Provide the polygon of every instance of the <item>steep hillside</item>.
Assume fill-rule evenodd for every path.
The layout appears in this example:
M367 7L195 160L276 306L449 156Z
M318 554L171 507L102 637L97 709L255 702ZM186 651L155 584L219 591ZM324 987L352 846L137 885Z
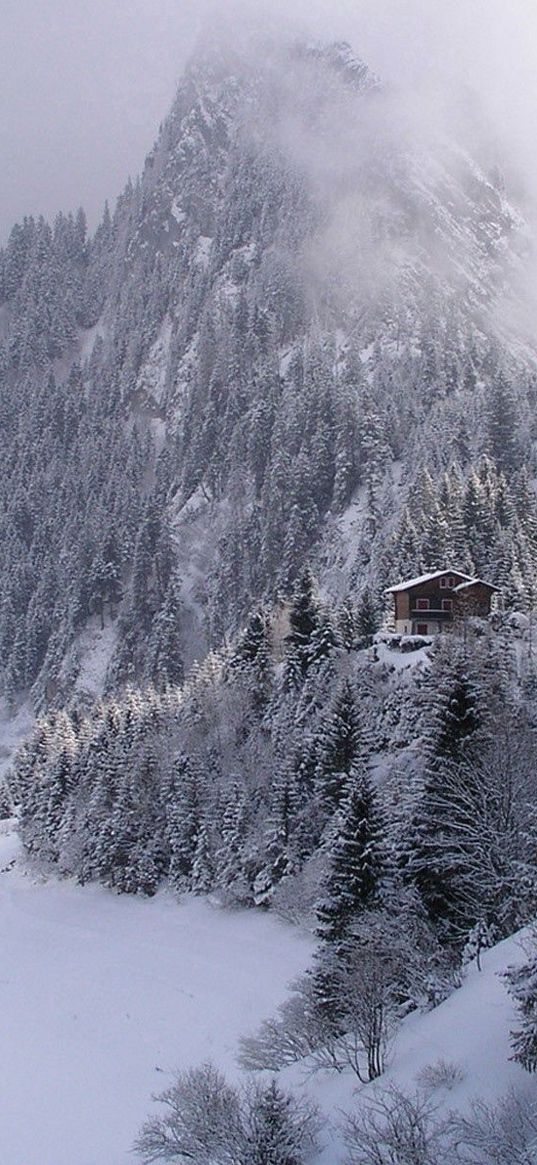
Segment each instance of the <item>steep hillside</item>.
M6 728L2 766L34 713L36 726L7 771L0 811L16 814L24 860L11 840L4 870L6 950L24 985L5 982L13 1091L26 1102L30 1036L38 1027L46 1053L41 1066L62 1093L65 1044L73 1062L71 1140L77 1139L81 1050L91 1049L95 1103L107 1107L100 1074L121 1073L118 1042L131 1052L108 1145L117 1153L163 1048L171 1070L170 1016L186 1024L183 1068L202 1050L225 1064L240 1033L244 1065L296 1082L312 1063L336 1074L317 1077L322 1105L352 1102L350 1081L359 1083L364 1112L390 1081L412 1086L417 1070L446 1053L466 1065L433 1071L433 1107L446 1114L445 1081L463 1106L474 1090L490 1097L537 1066L533 954L513 986L518 1008L517 1066L505 1064L512 1007L493 975L537 916L537 675L534 646L537 563L537 344L532 322L533 239L508 185L475 132L462 134L384 88L348 46L249 38L240 47L206 46L192 59L142 174L89 238L83 213L16 225L0 260L0 671ZM440 568L487 580L497 597L490 617L454 619L452 635L406 637L390 633L387 585ZM452 1039L451 1024L484 1008L472 1030L479 1041L487 1024L487 1073L466 1040ZM283 998L286 973L302 970L281 1010L256 1033L254 1024ZM241 990L251 1014L222 1020ZM316 938L303 939L260 910L299 924ZM340 1132L330 1129L323 1160L342 1152ZM47 997L55 1002L53 1034L42 1024ZM24 1165L43 1144L30 1129ZM350 1165L384 1165L382 1158L353 1155ZM233 985L227 973L239 951L243 965ZM41 1076L35 1110L46 1127ZM445 1165L433 1148L419 1165ZM89 968L97 978L78 1002ZM260 1084L255 1104L274 1103ZM491 1165L484 1153L461 1159Z
M111 896L104 890L41 882L21 866L17 840L5 830L0 833L0 932L2 936L3 970L0 993L4 1015L0 1106L3 1154L10 1165L115 1165L123 1162L146 1115L159 1112L149 1095L170 1086L174 1072L210 1058L234 1080L242 1077L236 1062L237 1041L284 998L288 981L306 966L311 941L269 916L223 911L193 897L179 906L164 894L150 903ZM528 1076L509 1060L509 1032L516 1020L500 974L523 958L518 936L485 953L481 972L471 965L459 990L432 1013L411 1016L401 1027L384 1080L358 1090L352 1074L310 1076L302 1067L282 1073L282 1083L316 1098L327 1121L321 1133L322 1149L311 1161L332 1165L345 1159L340 1126L344 1113L360 1113L383 1087L395 1084L410 1092L424 1083L428 1069L430 1096L439 1113L467 1109L474 1097L495 1103L510 1091L523 1098L533 1092Z
M367 581L378 600L391 577L439 565L446 556L503 584L507 601L522 601L536 560L535 510L532 490L534 418L533 337L524 332L524 274L531 260L531 240L498 175L490 175L454 139L409 116L347 47L270 42L239 50L206 49L191 62L139 182L129 187L89 240L82 213L47 224L28 220L15 228L0 261L2 314L0 531L5 549L1 570L0 652L8 700L32 686L38 703L68 700L94 632L115 625L99 655L108 688L134 678L176 682L190 664L239 628L259 598L286 597L308 556L332 593L359 595Z

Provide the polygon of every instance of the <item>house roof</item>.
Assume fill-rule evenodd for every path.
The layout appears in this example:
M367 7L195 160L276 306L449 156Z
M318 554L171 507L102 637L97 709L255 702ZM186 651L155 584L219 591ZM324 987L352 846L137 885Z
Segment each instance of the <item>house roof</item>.
M386 593L395 593L402 592L428 582L433 581L446 575L452 575L464 580L465 585L479 581L459 571L452 568L445 568L445 569L425 574L399 584L393 587L387 588Z
M498 587L479 578L475 578L457 585L454 589L455 593L476 585L480 585L494 591L499 591Z

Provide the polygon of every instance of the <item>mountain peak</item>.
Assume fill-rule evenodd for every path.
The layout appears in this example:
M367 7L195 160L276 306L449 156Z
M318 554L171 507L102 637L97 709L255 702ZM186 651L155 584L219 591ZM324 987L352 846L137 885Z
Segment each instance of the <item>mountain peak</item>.
M299 42L297 46L297 55L316 60L325 64L335 72L340 75L345 82L360 90L376 87L379 83L378 79L369 69L362 59L357 56L349 43L345 41L324 42L320 41Z
M232 74L240 76L263 73L267 70L293 68L293 62L303 62L320 65L336 75L347 85L359 91L376 87L380 82L347 41L329 41L306 39L298 36L294 37L271 26L248 23L237 34L235 28L231 36L228 22L220 22L201 37L187 69L187 77L200 78L214 78Z

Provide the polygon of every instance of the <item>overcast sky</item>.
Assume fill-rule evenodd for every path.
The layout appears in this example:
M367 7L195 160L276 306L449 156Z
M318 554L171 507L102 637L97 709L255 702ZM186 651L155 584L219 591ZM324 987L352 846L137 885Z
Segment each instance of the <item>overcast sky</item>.
M0 238L26 213L52 215L84 204L93 225L106 197L113 201L129 176L138 173L171 102L179 75L204 19L220 14L268 11L274 19L287 19L289 11L316 34L351 38L358 53L386 79L426 94L436 85L455 97L462 82L471 83L480 94L488 113L537 187L536 137L537 133L537 0L269 0L241 0L240 9L228 0L0 0L0 153L3 171L0 186Z

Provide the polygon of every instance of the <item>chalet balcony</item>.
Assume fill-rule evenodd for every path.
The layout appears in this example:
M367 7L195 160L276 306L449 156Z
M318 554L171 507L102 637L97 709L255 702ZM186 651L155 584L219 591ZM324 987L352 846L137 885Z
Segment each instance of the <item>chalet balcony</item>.
M413 620L419 620L423 622L429 620L449 622L453 621L454 615L453 609L447 610L440 608L436 608L430 607L426 609L419 609L413 606L410 611L410 618Z

